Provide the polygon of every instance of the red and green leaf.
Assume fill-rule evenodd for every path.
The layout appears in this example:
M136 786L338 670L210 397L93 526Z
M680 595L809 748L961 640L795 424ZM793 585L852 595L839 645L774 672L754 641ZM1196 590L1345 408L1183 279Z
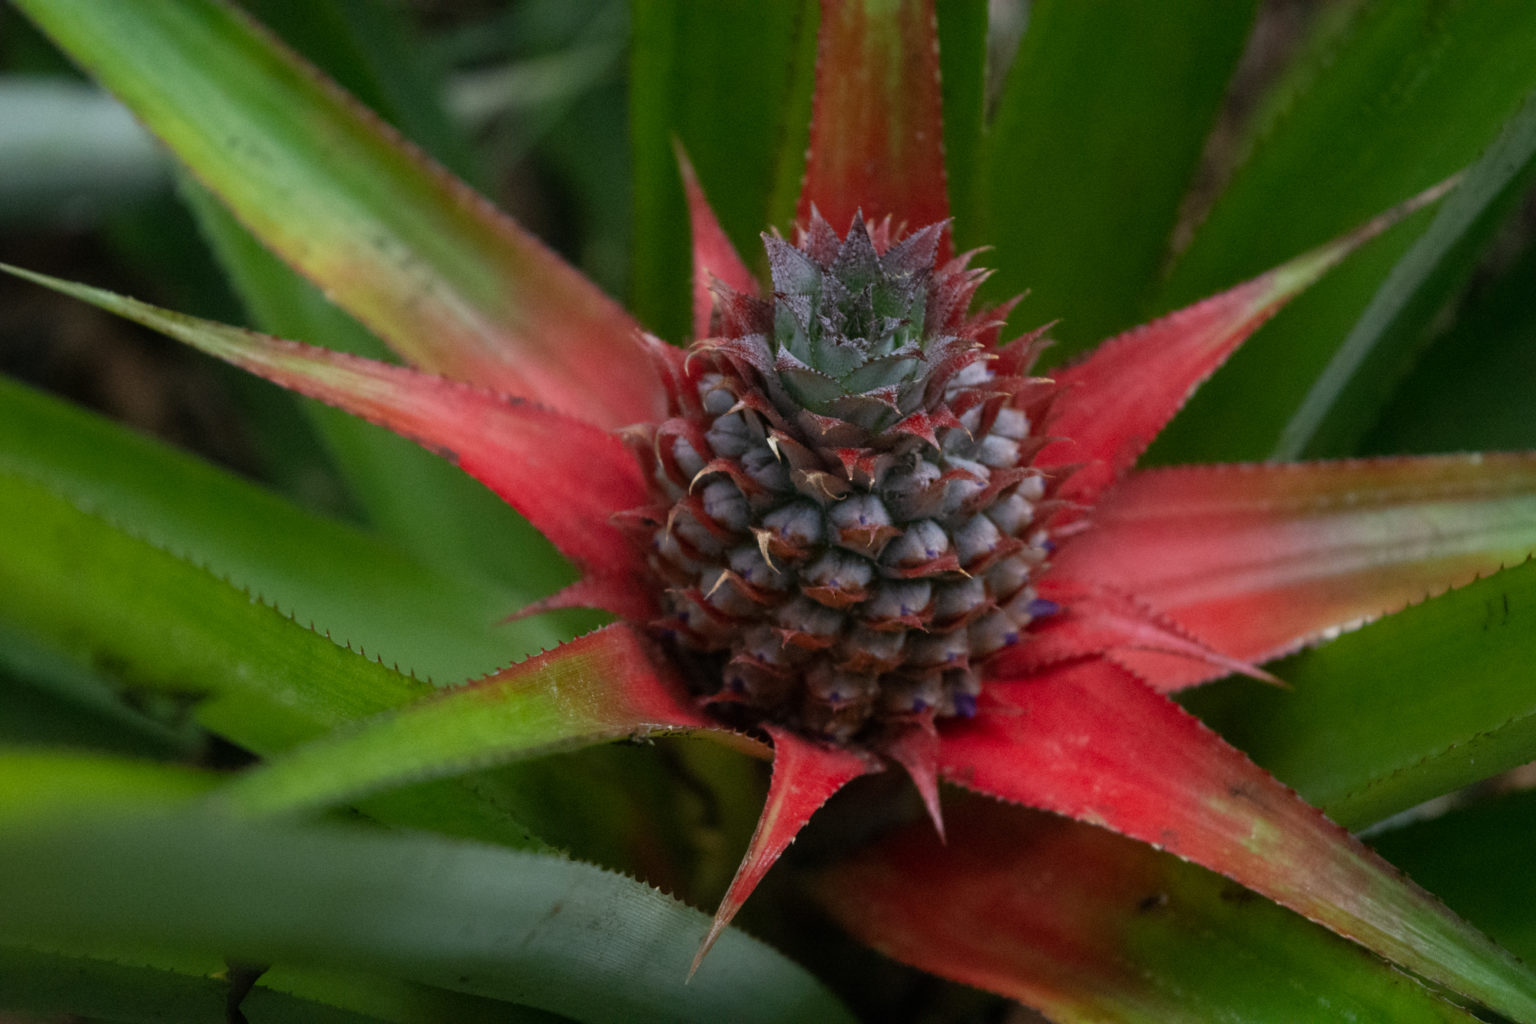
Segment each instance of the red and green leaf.
M915 823L827 869L817 881L816 895L846 929L878 950L928 971L1017 999L1062 1022L1177 1020L1378 1020L1438 1022L1475 1020L1378 958L1210 873L1103 830L1047 815L970 798L952 802L950 842L942 844L923 823Z
M1035 464L1048 467L1088 462L1064 485L1063 496L1080 501L1092 500L1100 490L1133 464L1200 385L1264 322L1364 243L1443 194L1448 186L1440 185L1375 218L1352 233L1294 259L1239 286L1103 342L1085 359L1054 374L1063 393L1046 428L1060 440L1043 450Z
M1361 949L1204 870L1105 831L1039 813L965 797L951 808L952 839L944 844L919 822L830 867L817 881L817 895L843 927L888 955L939 975L1017 999L1060 1021L1168 1021L1174 1019L1293 1021L1388 1019L1395 1021L1471 1021L1475 1018Z
M147 6L102 4L81 0L23 0L17 5L137 113L255 234L406 357L425 368L516 395L536 395L548 405L614 427L654 417L663 402L660 382L634 339L635 325L616 303L471 190L431 163L371 114L230 7L213 0Z
M621 574L638 567L639 554L627 535L610 520L614 513L643 505L647 494L636 459L618 439L601 428L525 400L514 399L455 380L280 339L163 310L112 293L11 268L11 272L126 317L296 391L318 398L390 429L450 459L517 509L570 558L600 574Z
M1288 688L1254 687L1241 680L1188 692L1180 701L1309 801L1349 828L1359 828L1536 760L1536 688L1531 687L1529 666L1536 657L1536 562L1528 561L1394 614L1275 666Z
M1181 709L1120 668L1105 661L1088 661L1013 680L990 682L980 715L944 729L940 770L950 779L973 790L1112 829L1218 872L1429 979L1516 1018L1536 1014L1536 980L1525 967L1413 885L1356 840Z
M1093 511L1093 529L1064 544L1053 566L1053 575L1134 595L1215 649L1240 660L1261 662L1335 634L1339 629L1381 616L1525 558L1536 546L1536 454L1493 454L1329 463L1170 468L1134 473L1108 492ZM1121 658L1161 689L1173 689L1224 673L1193 660L1132 653Z
M942 104L933 0L901 0L891 3L868 0L823 0L810 149L797 217L807 223L812 206L841 234L860 210L868 221L876 223L888 216L911 231L945 220L949 215L943 159Z
M635 628L621 624L609 626L485 678L338 730L245 773L218 793L216 801L244 814L270 815L345 804L382 790L626 738L638 739L666 733L712 731L738 747L762 752L762 745L726 732L699 712L672 668Z

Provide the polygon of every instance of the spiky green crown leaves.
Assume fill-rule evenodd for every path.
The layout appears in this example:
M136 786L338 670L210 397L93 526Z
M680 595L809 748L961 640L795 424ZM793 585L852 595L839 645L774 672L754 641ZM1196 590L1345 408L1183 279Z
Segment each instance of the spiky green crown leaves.
M904 411L911 412L921 396L926 342L925 312L939 228L934 225L880 255L860 222L834 252L804 251L772 236L767 241L775 297L772 341L778 378L792 397L805 409L872 428L887 425Z
M939 246L948 224L932 224L893 243L889 221L871 227L858 215L843 238L815 211L794 246L776 235L764 235L773 286L772 300L764 303L721 288L723 345L762 373L767 394L781 413L841 434L844 441L865 444L939 402L948 377L982 356L975 341L976 324L963 316L984 273L968 270L964 258L936 266Z

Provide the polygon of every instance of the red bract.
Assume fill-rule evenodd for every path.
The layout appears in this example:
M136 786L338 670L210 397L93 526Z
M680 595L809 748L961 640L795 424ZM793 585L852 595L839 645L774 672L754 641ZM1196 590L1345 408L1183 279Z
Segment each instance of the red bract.
M911 776L941 829L939 778L1005 801L1076 818L1205 865L1416 972L1514 1015L1536 1016L1536 989L1521 966L1167 698L1169 692L1234 671L1269 679L1257 664L1526 556L1530 538L1508 528L1529 513L1536 456L1442 457L1292 466L1136 470L1134 463L1189 396L1257 327L1364 241L1439 194L1426 194L1355 232L1233 289L1103 343L1097 351L1049 377L1031 376L1037 337L996 346L997 317L966 315L976 279L950 258L932 0L874 14L865 5L824 0L809 167L799 207L802 254L823 252L826 267L864 233L872 258L922 252L928 302L954 301L940 316L948 345L903 357L987 366L974 391L908 408L895 388L876 397L893 409L891 425L871 418L854 441L828 439L854 414L786 414L782 396L754 389L757 379L806 369L761 361L740 340L770 330L787 288L756 281L713 219L704 191L683 163L695 240L695 332L701 341L688 355L646 336L592 286L499 219L488 230L532 270L513 268L527 286L517 317L481 331L484 310L456 310L460 331L400 342L446 312L380 311L374 319L422 369L406 369L189 320L74 286L64 286L277 382L356 413L441 452L519 509L580 567L584 578L547 604L600 606L625 620L498 675L492 685L553 685L564 672L565 712L586 717L590 737L670 730L734 733L740 728L772 742L775 760L766 809L700 956L807 821L837 789L895 762ZM692 411L706 375L736 360L730 400L759 420L768 447L806 481L822 480L825 510L869 493L879 459L893 452L939 451L969 407L1028 414L1030 443L1020 443L988 480L1000 494L1026 479L1044 480L1033 523L1042 556L1016 588L988 590L986 610L1020 595L1027 582L1032 611L1020 614L1001 651L973 642L951 667L974 675L939 699L836 725L756 696L738 712L721 664L737 664L746 644L733 636L771 620L722 609L704 642L677 623L686 607L703 608L715 587L754 588L745 569L674 578L707 555L657 555L680 515L736 540L757 535L765 562L786 557L783 537L754 521L736 525L709 509L711 480L754 486ZM990 982L960 949L924 942L909 919L887 914L891 935L861 918L856 903L829 900L863 937L939 973L1028 997L1030 986ZM772 628L785 644L803 643L815 630L783 610L851 607L870 599L863 585L794 578L804 593L774 598ZM803 668L804 675L844 673L885 682L913 666L881 664L872 656ZM939 852L899 851L899 863L915 887L927 874L953 884ZM922 608L883 613L880 626L917 636L938 628ZM935 557L923 568L948 582L979 577L990 564ZM810 661L763 658L798 703L815 679L789 677ZM870 565L888 524L861 525ZM359 284L365 314L386 285ZM682 466L672 442L684 440L699 466ZM855 627L834 618L828 647Z

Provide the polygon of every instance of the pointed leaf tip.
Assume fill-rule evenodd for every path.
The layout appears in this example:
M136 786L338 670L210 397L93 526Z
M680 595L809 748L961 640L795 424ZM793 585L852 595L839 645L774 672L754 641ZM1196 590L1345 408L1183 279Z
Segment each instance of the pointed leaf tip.
M1461 177L1459 173L1383 212L1347 234L1288 261L1256 279L1269 281L1273 300L1282 303L1298 295L1361 246L1382 234L1416 212L1440 200L1459 184Z
M1455 178L1437 185L1372 219L1352 232L1297 257L1256 278L1103 342L1088 358L1055 374L1063 394L1048 428L1053 435L1069 439L1047 446L1037 461L1042 467L1090 463L1065 484L1062 496L1088 501L1131 466L1190 396L1255 330L1360 246L1441 197L1455 185Z
M645 504L647 492L635 457L617 438L597 426L522 400L514 400L458 381L282 339L170 311L99 289L0 264L3 270L129 319L293 390L314 397L383 426L456 463L522 513L565 554L584 566L610 576L640 571L642 556L627 535L610 520L615 513Z
M352 803L372 794L427 780L632 737L682 732L725 732L699 712L682 684L637 628L621 622L596 630L487 677L339 729L285 753L236 777L215 795L218 803L248 815L276 815ZM722 738L739 747L747 741L728 733Z
M880 769L870 757L853 751L824 746L781 728L767 727L774 746L773 772L767 800L743 860L689 969L690 979L715 942L759 882L817 810L850 780Z
M1224 654L1246 662L1264 661L1324 639L1342 627L1373 619L1527 557L1536 547L1536 453L1489 453L1274 465L1168 467L1130 473L1094 507L1094 528L1063 545L1053 561L1053 576L1132 595ZM1134 652L1122 660L1167 691L1225 674L1222 667L1189 659L1156 659Z
M1089 657L1102 656L1131 668L1154 688L1165 693L1192 678L1209 678L1234 673L1277 685L1281 681L1254 663L1228 654L1226 646L1214 643L1140 598L1141 591L1110 584L1100 576L1076 574L1059 566L1039 587L1042 598L1066 612L1051 616L1032 632L1030 642L1000 653L994 665L998 676L1024 675L1039 669ZM1096 533L1085 534L1080 543L1062 545L1064 549L1085 548L1091 552L1104 550ZM1146 560L1157 560L1161 552L1147 551Z
M883 751L906 770L923 803L934 830L941 842L947 842L938 783L939 739L936 729L929 723L908 728L899 734Z
M680 142L674 139L674 147L688 206L692 240L694 338L704 338L711 334L711 322L714 303L713 282L718 280L736 292L753 296L758 295L759 287L722 228L699 182L695 171Z

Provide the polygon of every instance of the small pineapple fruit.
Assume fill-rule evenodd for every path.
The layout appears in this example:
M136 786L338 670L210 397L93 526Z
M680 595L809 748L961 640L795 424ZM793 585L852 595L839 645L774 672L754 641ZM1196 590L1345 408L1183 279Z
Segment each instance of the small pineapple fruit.
M1052 483L1029 463L1044 441L1034 430L1050 386L1027 375L1031 343L994 351L986 341L999 325L990 312L967 313L983 275L962 257L936 265L943 223L894 239L889 222L872 227L857 216L843 239L815 213L795 244L765 235L774 292L766 301L717 286L713 337L695 343L672 390L672 417L654 429L651 480L658 502L648 528L668 615L655 626L695 667L693 684L725 720L741 725L775 724L833 742L877 748L899 728L975 712L982 660L1017 641L1032 620L1053 610L1031 587L1052 551L1044 526Z

